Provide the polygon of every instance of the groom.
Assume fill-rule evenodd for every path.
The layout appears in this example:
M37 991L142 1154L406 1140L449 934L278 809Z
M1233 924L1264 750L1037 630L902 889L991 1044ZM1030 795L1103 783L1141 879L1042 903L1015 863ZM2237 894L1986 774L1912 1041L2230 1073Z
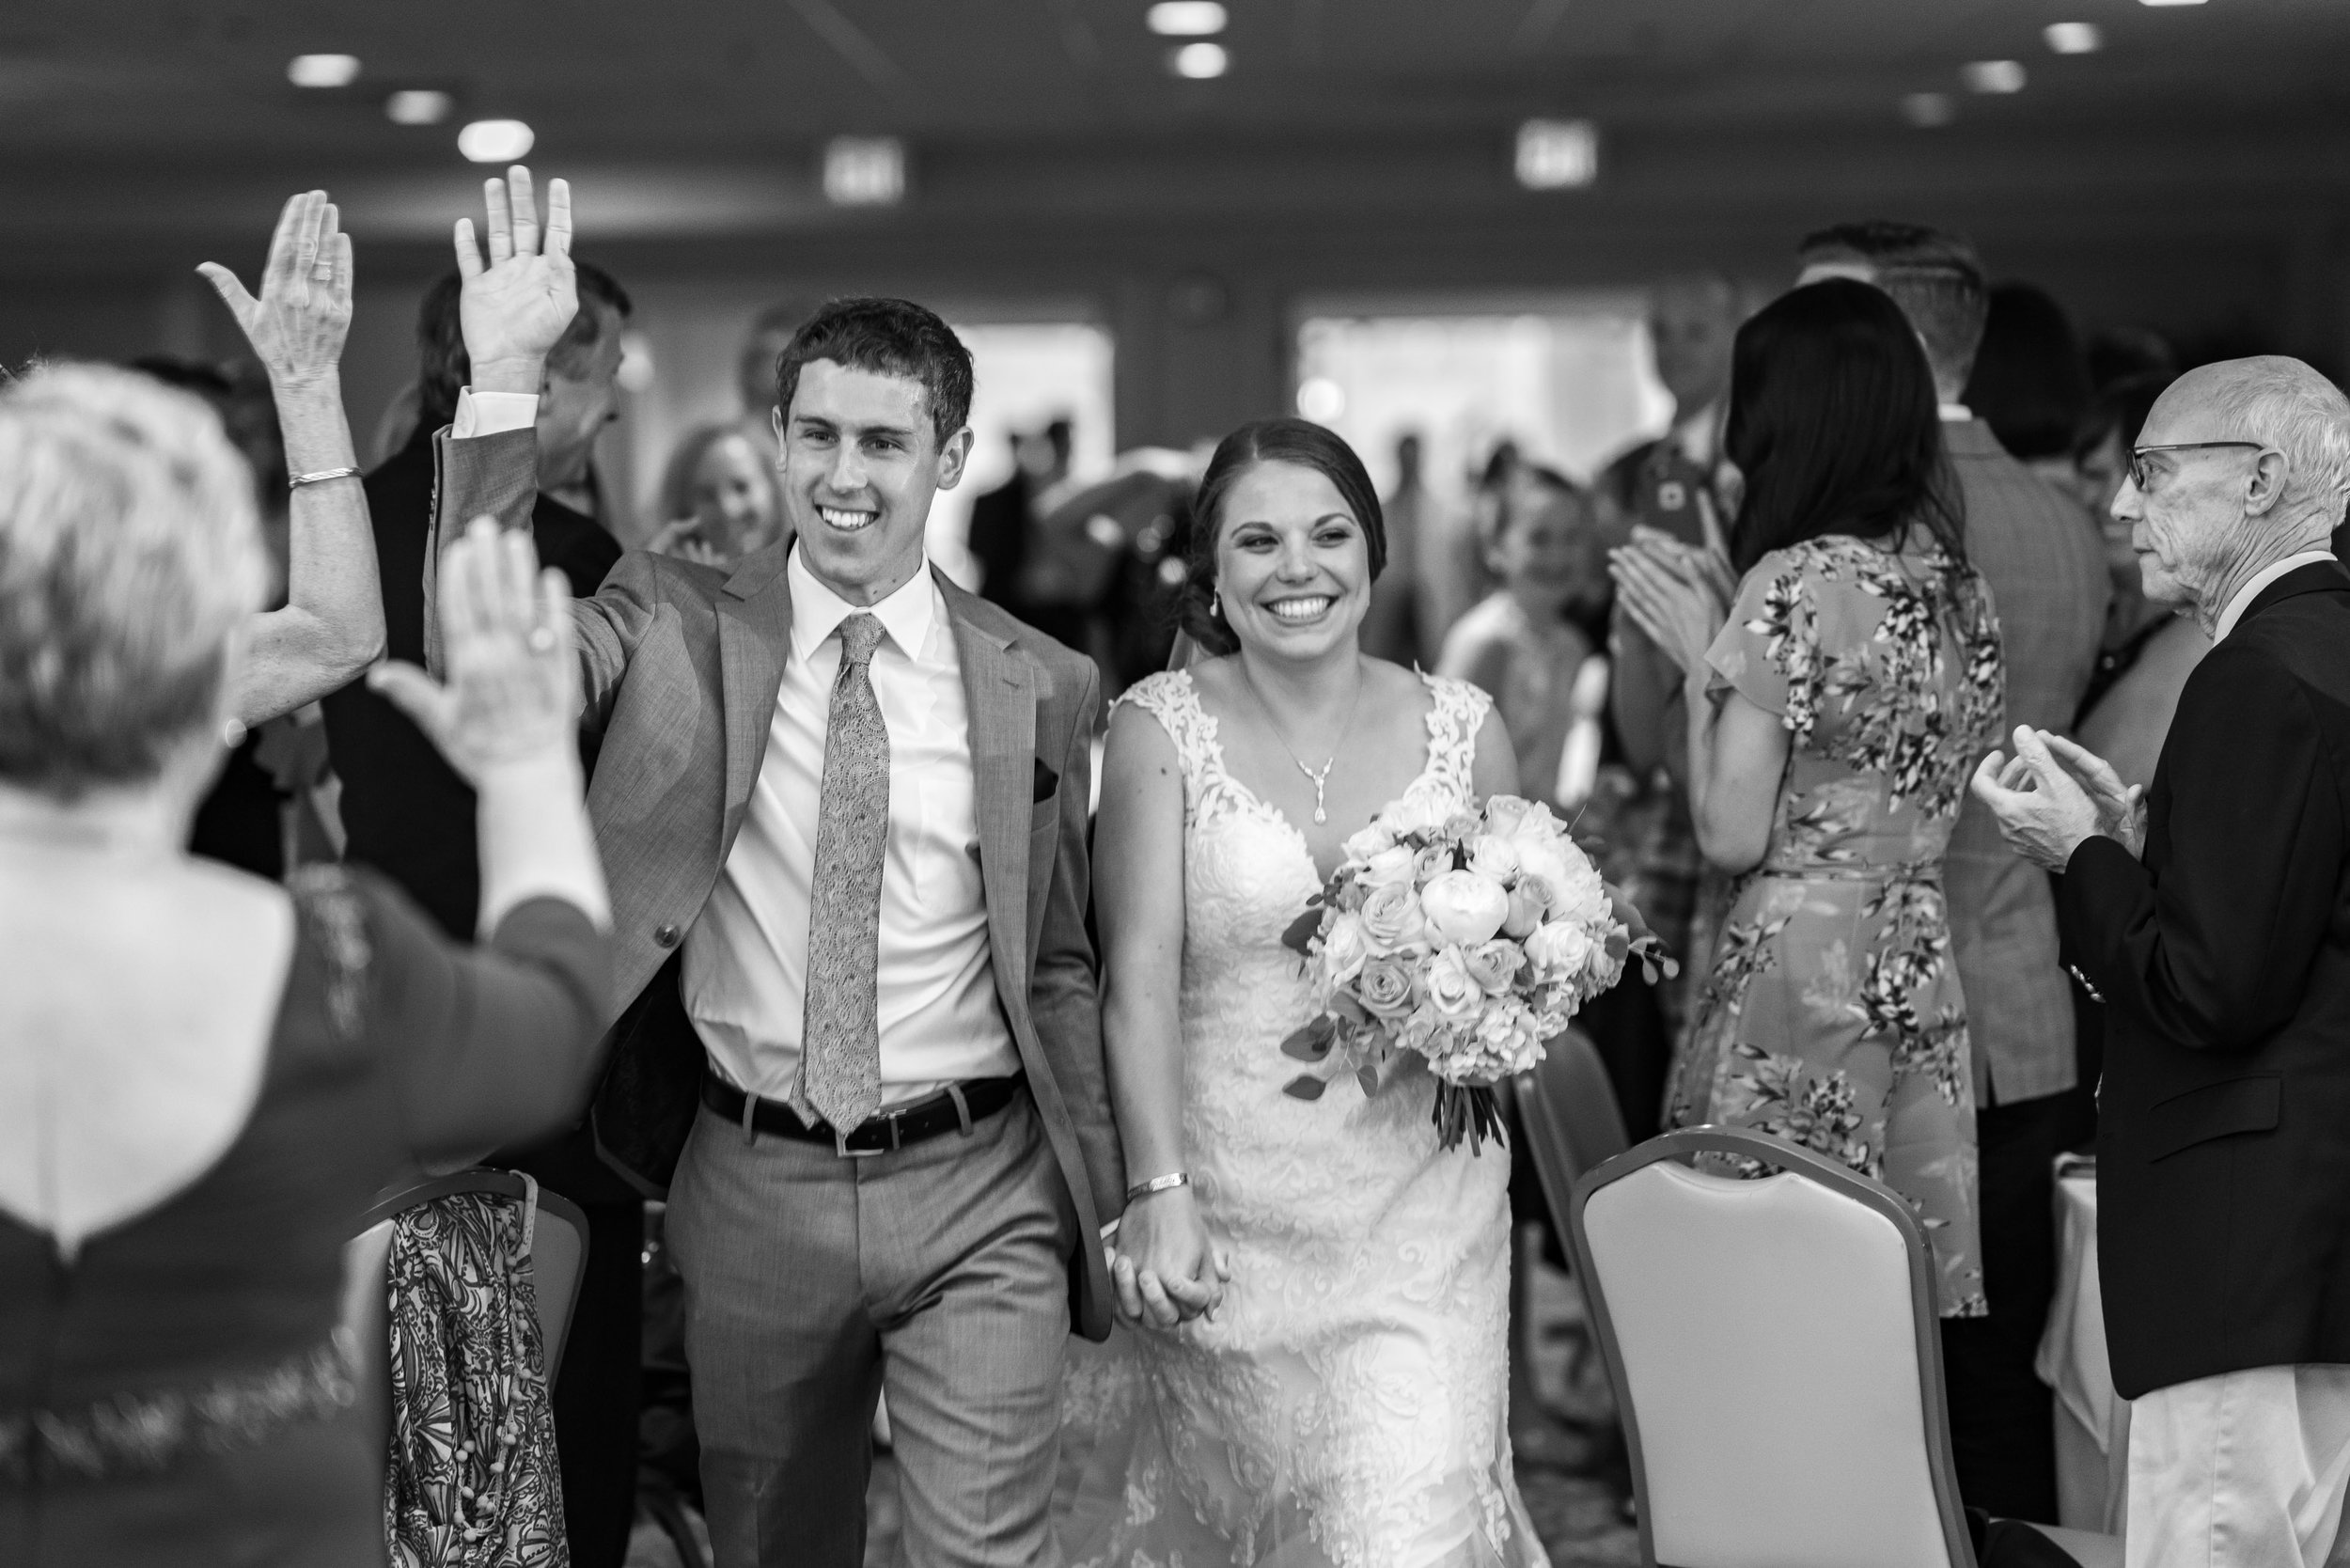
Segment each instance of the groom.
M588 731L602 741L589 809L614 893L618 1018L593 1121L606 1157L669 1202L667 1232L686 1287L686 1342L713 1545L722 1568L862 1562L871 1415L885 1387L903 1487L905 1560L918 1565L1056 1562L1048 1521L1066 1335L1107 1333L1111 1302L1096 1230L1121 1208L1122 1163L1106 1096L1087 904L1086 820L1098 678L1090 663L954 587L924 560L932 497L959 481L970 446L971 358L943 321L907 301L854 298L818 310L779 357L775 421L791 542L753 555L728 572L636 552L575 608ZM466 517L525 525L535 488L531 408L543 360L571 315L568 191L555 181L543 252L523 170L510 196L492 180L488 266L460 225L463 329L475 378L441 444L436 557Z

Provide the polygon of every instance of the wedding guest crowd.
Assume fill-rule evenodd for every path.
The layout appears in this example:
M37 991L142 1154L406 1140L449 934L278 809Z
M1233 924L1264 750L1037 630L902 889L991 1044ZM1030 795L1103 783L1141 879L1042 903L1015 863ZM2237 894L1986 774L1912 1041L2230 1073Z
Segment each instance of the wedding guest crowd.
M1677 975L1627 979L1580 1014L1632 1130L1732 1122L1823 1152L1894 1190L1926 1221L1957 1484L1968 1505L2015 1520L2057 1516L2052 1396L2033 1367L2056 1283L2055 1157L2095 1138L2115 1386L2138 1402L2127 1451L2131 1568L2329 1561L2350 1478L2350 1336L2333 1307L2350 1208L2335 1149L2349 986L2338 711L2350 698L2350 578L2330 553L2350 495L2350 402L2305 364L2273 356L2176 369L2158 342L2077 331L2060 302L1934 227L1868 219L1810 233L1770 303L1714 273L1659 279L1647 325L1670 423L1581 482L1501 439L1453 499L1403 432L1386 498L1337 433L1288 417L1085 476L1065 418L1013 437L1014 473L972 510L975 596L927 561L930 506L969 462L973 359L947 322L909 300L784 301L755 320L740 355L741 415L688 431L663 472L650 547L623 552L590 455L616 411L628 292L571 250L569 192L511 172L418 312L413 423L363 476L339 393L353 262L323 192L288 203L256 294L207 266L260 368L46 367L0 387L0 1558L31 1563L371 1560L401 1529L337 1328L338 1249L377 1193L476 1162L514 1169L584 1210L589 1245L559 1364L508 1344L497 1374L530 1396L445 1457L466 1519L529 1560L619 1568L636 1513L647 1194L664 1194L665 1421L691 1428L716 1562L861 1561L875 1403L885 1391L911 1560L1543 1562L1510 1460L1512 1207L1511 1165L1438 1147L1428 1078L1289 1095L1288 1041L1314 1009L1283 932L1337 865L1396 811L1444 819L1498 793L1555 808L1679 960Z

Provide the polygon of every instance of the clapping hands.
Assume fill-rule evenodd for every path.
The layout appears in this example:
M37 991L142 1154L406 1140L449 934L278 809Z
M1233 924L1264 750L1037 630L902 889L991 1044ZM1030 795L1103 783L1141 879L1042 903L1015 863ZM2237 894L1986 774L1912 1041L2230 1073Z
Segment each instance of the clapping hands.
M352 264L350 238L339 230L338 211L321 189L293 196L285 205L271 243L257 300L227 267L207 261L196 269L227 306L274 386L282 388L334 384L352 317Z
M558 570L540 570L531 536L522 529L501 533L489 518L478 518L443 557L438 609L448 682L440 684L413 664L388 663L369 672L368 684L405 712L467 781L478 785L486 771L505 762L529 760L572 747L581 705L567 580Z
M457 263L462 278L460 319L474 386L478 390L538 393L545 357L569 325L577 310L575 270L570 254L572 240L571 194L566 180L550 180L543 243L528 168L517 165L504 178L485 180L488 259L486 265L470 219L459 219L453 231Z
M1727 619L1728 606L1735 597L1736 581L1725 555L1716 546L1691 546L1660 530L1643 525L1634 528L1630 542L1610 552L1610 568L1624 612L1685 675L1703 667L1706 652ZM1719 539L1709 506L1700 494L1701 516L1706 519L1709 541Z
M2143 847L2145 806L2140 786L2124 786L2108 763L2064 737L2019 725L2013 733L2016 750L2012 759L1995 748L1978 767L1971 788L1994 813L2008 842L2019 855L2048 870L2061 871L2082 841L2096 835L2112 838L2136 857Z

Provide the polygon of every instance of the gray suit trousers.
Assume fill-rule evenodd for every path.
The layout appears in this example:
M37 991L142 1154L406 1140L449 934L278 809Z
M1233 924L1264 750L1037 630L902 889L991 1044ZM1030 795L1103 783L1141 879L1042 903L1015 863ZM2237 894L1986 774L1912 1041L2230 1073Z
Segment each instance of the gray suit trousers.
M864 1554L870 1423L878 1391L886 1388L905 1526L899 1560L915 1568L1058 1564L1050 1521L1076 1217L1030 1098L1025 1091L965 1135L951 1134L868 1158L744 1129L702 1108L670 1189L667 1231L684 1285L687 1350L709 1522L718 1568L860 1568Z

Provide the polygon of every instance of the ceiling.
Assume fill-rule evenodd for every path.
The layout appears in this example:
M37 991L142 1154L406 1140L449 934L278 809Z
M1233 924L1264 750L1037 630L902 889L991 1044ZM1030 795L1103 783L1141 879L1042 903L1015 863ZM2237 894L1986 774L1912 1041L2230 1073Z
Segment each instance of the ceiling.
M0 165L159 160L176 165L332 159L352 166L421 168L456 163L452 126L400 128L381 113L390 89L430 86L456 93L461 116L519 116L537 129L540 159L739 160L791 151L840 130L902 133L919 144L1009 138L1239 136L1504 129L1528 113L1588 114L1613 130L1672 127L1723 133L1900 129L1904 94L1946 89L1961 102L1952 136L1982 127L2066 128L2192 120L2338 126L2350 121L2350 7L2340 0L2232 0L2153 8L2131 0L1230 0L1230 74L1211 83L1174 79L1136 0L412 0L396 5L292 0L0 0ZM328 51L358 55L365 70L350 88L305 91L285 79L290 55ZM1968 96L1958 84L1961 64L1989 57L2022 61L2029 85L2012 97ZM2054 55L2040 30L2059 19L2096 23L2106 46L2092 55Z

